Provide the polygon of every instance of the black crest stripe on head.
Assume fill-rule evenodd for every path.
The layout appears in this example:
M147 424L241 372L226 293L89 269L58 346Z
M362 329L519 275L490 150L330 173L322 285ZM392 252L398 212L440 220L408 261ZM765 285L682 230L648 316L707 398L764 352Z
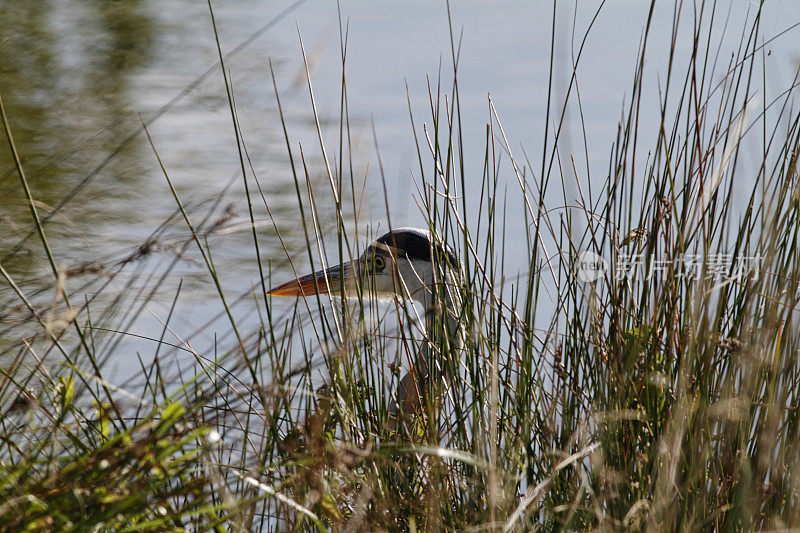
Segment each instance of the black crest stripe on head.
M409 258L424 261L431 262L431 243L427 232L411 228L401 228L385 234L376 240L378 243L393 247L401 252ZM437 257L441 258L447 257L451 267L458 268L458 261L452 249L448 246L440 247L436 245L438 252Z
M388 233L380 237L377 242L396 248L409 258L424 261L431 261L431 246L428 238L420 233L404 230L397 230Z

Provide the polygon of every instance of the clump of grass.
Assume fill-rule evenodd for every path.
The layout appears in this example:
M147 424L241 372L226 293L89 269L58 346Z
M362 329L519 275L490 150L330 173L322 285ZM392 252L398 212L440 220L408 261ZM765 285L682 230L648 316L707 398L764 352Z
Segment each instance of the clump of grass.
M225 76L248 202L259 281L250 300L231 298L220 280L207 236L218 226L211 214L201 221L172 190L188 232L182 246L197 249L224 310L230 340L204 352L182 337L169 346L171 313L153 339L154 354L136 394L108 384L101 374L116 342L97 342L106 326L90 316L89 305L71 305L54 260L50 259L61 311L47 315L3 269L3 278L38 324L2 355L9 359L0 388L3 409L0 484L5 501L0 511L9 527L79 528L90 521L108 529L362 530L777 529L800 524L798 499L800 365L796 313L799 280L797 159L800 152L800 114L793 105L796 80L775 100L752 104L764 83L757 67L764 51L757 8L730 63L718 66L711 33L718 23L713 5L698 4L690 37L694 45L688 59L669 52L667 77L659 95L660 123L642 120L645 59L661 52L649 48L651 19L646 26L629 96L602 184L576 180L577 197L566 194L579 169L558 141L576 85L570 85L565 108L549 117L541 163L515 155L491 100L480 191L475 192L465 161L457 77L431 88L430 114L423 129L411 109L418 156L419 203L434 240L454 246L462 262L456 284L460 343L443 341L451 336L439 306L417 310L402 299L376 304L367 292L350 302L320 296L281 304L263 296L274 279L259 250L259 222L272 218L236 120L235 91ZM357 257L371 236L363 230L351 141L346 76L347 30L341 25L342 87L337 150L329 151L306 73L322 157L321 174L314 174L304 151L294 144L275 88L308 256L286 255L295 274ZM442 367L442 397L415 415L412 433L398 432L388 415L401 376L423 351L436 354ZM528 269L520 276L506 268L507 223L524 226ZM162 360L180 350L193 357L194 369L162 368ZM517 185L523 212L512 214L500 193L509 183ZM260 316L258 326L246 330L234 310L249 304ZM757 157L744 161L740 148L757 137ZM678 28L687 7L675 6L674 39L682 38ZM452 69L458 72L458 43L452 38ZM43 246L46 235L28 195ZM123 270L151 248L116 265Z
M203 471L207 458L207 427L195 428L186 416L185 407L176 402L154 411L127 430L112 432L108 404L98 405L93 417L81 416L72 404L74 382L61 379L58 391L60 402L49 403L46 398L31 398L28 407L6 415L6 435L18 435L18 441L6 443L16 454L16 462L6 461L2 464L3 502L1 512L6 530L81 530L97 527L107 530L130 530L163 531L194 525L199 529L223 523L221 505L213 500L213 479ZM19 422L26 419L37 423L32 431Z

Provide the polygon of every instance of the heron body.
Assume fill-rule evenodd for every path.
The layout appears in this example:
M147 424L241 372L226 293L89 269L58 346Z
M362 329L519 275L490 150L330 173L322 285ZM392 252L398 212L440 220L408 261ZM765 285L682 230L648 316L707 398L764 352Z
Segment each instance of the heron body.
M458 289L460 270L458 259L450 248L435 242L428 231L415 228L397 228L383 235L368 246L359 258L292 280L273 289L268 293L275 296L306 296L325 293L348 297L358 296L360 290L365 297L397 297L419 301L425 310L428 341L422 344L411 370L401 379L396 401L391 406L390 413L395 420L407 426L411 415L423 408L429 384L434 381L434 385L441 383L442 356L453 353L460 343L460 298Z

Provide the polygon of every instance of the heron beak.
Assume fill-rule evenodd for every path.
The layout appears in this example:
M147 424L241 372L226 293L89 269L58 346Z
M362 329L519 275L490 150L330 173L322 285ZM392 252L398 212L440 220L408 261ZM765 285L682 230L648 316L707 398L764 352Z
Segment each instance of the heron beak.
M341 294L342 287L348 289L352 283L354 271L353 262L349 262L325 270L321 270L312 274L306 275L280 285L267 292L267 295L287 297L295 296L311 296L317 294Z

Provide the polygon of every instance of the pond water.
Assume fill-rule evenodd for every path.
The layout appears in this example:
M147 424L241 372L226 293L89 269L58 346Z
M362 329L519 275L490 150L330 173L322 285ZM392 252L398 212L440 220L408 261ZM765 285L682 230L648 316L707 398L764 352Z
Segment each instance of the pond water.
M132 266L113 283L142 288L144 274L171 271L132 328L148 333L168 311L179 282L183 285L173 328L187 335L219 315L221 309L214 287L196 254L177 259L176 251L189 236L153 150L140 128L143 119L166 171L195 222L206 217L223 229L209 239L223 287L233 297L248 294L259 284L237 147L221 71L212 69L219 59L207 3L187 0L134 0L86 3L73 0L5 0L0 7L0 90L13 132L58 265L76 273L98 265L111 269L127 260ZM235 52L227 61L243 138L272 217L268 217L259 194L255 202L261 255L270 262L270 274L276 285L293 275L285 260L288 250L299 270L308 266L301 218L269 69L271 59L295 152L301 144L313 176L317 177L325 232L335 229L307 87L299 37L303 39L324 137L331 154L337 153L341 76L339 21L336 2L239 0L213 2L223 53ZM406 98L410 99L418 127L429 121L428 82L435 84L441 67L444 93L450 92L451 48L446 3L427 0L387 2L341 0L341 18L347 29L347 85L354 150L354 174L364 180L358 224L362 235L387 228L382 181L375 146L377 141L393 226L424 224L415 202L416 153ZM539 162L546 123L553 4L518 0L451 2L454 35L460 40L459 85L468 176L480 184L490 94L512 148ZM559 2L555 15L554 102L563 101L583 34L592 25L578 69L587 152L578 180L603 180L607 175L608 156L633 77L635 60L650 6L640 0L609 1L594 19L599 2ZM22 284L41 285L42 297L52 299L52 280L11 159L6 148L0 151L0 260ZM798 31L794 28L769 45L767 64L775 87L787 85L797 64ZM799 2L770 2L763 19L763 35L774 36L800 22ZM733 52L742 26L754 7L750 2L719 2L717 15L735 30L724 40ZM667 60L673 6L662 2L655 11L652 48L665 51L652 57ZM652 93L645 96L643 121L657 125L658 80L665 75L662 64L649 65ZM523 271L528 259L512 244L523 238L527 228L508 225L507 272ZM572 108L562 141L562 150L585 154L580 121ZM152 350L152 343L133 341L120 347L117 364L121 378L137 369L128 362L135 352ZM521 212L515 176L507 171L501 187L509 190L509 213ZM77 273L69 286L80 294L82 280ZM687 53L691 43L679 40L679 53ZM157 231L149 249L139 248ZM148 262L135 266L141 255L148 255Z

